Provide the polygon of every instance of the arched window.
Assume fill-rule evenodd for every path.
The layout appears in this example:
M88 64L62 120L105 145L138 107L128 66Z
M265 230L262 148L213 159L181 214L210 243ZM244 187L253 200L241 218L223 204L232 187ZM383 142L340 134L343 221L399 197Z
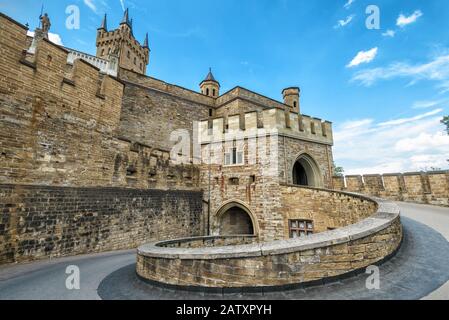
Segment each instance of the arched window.
M213 89L213 94L214 98L216 95L216 91L217 90Z
M209 88L207 88L206 91L206 95L209 95Z
M294 106L295 109L297 106L297 102L295 100L293 104Z

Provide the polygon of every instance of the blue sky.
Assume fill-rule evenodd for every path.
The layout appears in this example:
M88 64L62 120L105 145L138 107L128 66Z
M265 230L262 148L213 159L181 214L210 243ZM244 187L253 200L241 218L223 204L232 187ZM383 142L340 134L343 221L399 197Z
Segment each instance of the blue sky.
M374 1L324 0L177 0L151 1L137 0L93 0L47 1L43 0L43 4L51 19L53 37L60 38L64 45L95 54L95 33L104 13L108 12L108 27L115 28L121 20L124 7L129 7L131 16L134 20L134 34L141 42L148 31L152 51L148 71L151 76L195 90L211 66L222 87L222 92L239 85L281 101L281 89L290 86L300 86L302 90L301 104L303 113L334 122L335 145L334 152L337 164L343 166L347 173L379 173L420 170L432 167L447 169L449 154L449 138L443 134L444 127L438 123L444 114L449 114L449 2L445 0L378 0ZM0 0L0 10L23 23L29 23L32 31L37 25L42 1L31 0L11 1ZM81 14L81 30L65 29L66 7L72 4L79 6ZM380 30L370 30L365 25L366 9L372 3L380 8Z

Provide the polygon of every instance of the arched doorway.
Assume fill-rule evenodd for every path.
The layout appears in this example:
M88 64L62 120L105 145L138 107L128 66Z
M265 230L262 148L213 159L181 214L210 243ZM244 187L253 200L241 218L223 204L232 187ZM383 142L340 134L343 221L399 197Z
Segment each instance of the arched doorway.
M307 155L308 154L303 154L296 160L293 166L293 170L292 175L294 185L316 187L322 187L323 184L320 172L318 166L311 156Z
M217 227L219 235L229 236L230 235L255 235L256 231L255 224L249 210L241 204L237 203L228 203L219 210L217 214Z

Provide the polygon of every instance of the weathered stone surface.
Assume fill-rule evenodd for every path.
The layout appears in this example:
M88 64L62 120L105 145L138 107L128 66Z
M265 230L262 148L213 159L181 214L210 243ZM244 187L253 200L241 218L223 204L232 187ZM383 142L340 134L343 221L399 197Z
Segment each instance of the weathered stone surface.
M449 171L440 171L436 172L424 172L397 174L371 175L359 176L333 177L333 187L337 190L356 192L397 201L404 201L444 206L449 206Z
M202 192L188 191L139 190L115 188L76 188L6 185L0 185L0 263L19 262L37 259L122 249L131 249L151 240L176 238L202 234Z
M184 246L189 240L183 240L178 244L184 248L172 247L172 241L167 248L164 242L154 243L138 248L137 272L141 277L161 283L181 286L220 287L247 287L276 286L301 283L341 275L373 264L392 254L398 247L402 239L402 228L397 207L393 204L383 205L384 211L354 224L337 230L317 234L304 238L277 241L266 243L258 243L236 246L192 248ZM335 192L327 192L331 199ZM351 197L347 194L343 194L346 199ZM349 212L341 211L342 216ZM196 243L199 239L190 239Z

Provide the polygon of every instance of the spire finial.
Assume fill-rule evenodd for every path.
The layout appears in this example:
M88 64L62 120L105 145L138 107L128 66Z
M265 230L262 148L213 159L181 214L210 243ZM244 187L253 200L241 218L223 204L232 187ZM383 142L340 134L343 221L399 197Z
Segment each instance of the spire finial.
M99 29L103 29L107 31L107 14L104 14L104 19L103 17L102 23Z
M147 31L144 41L143 48L149 48L148 33Z
M130 9L126 8L121 24L128 24L129 26L129 10Z

